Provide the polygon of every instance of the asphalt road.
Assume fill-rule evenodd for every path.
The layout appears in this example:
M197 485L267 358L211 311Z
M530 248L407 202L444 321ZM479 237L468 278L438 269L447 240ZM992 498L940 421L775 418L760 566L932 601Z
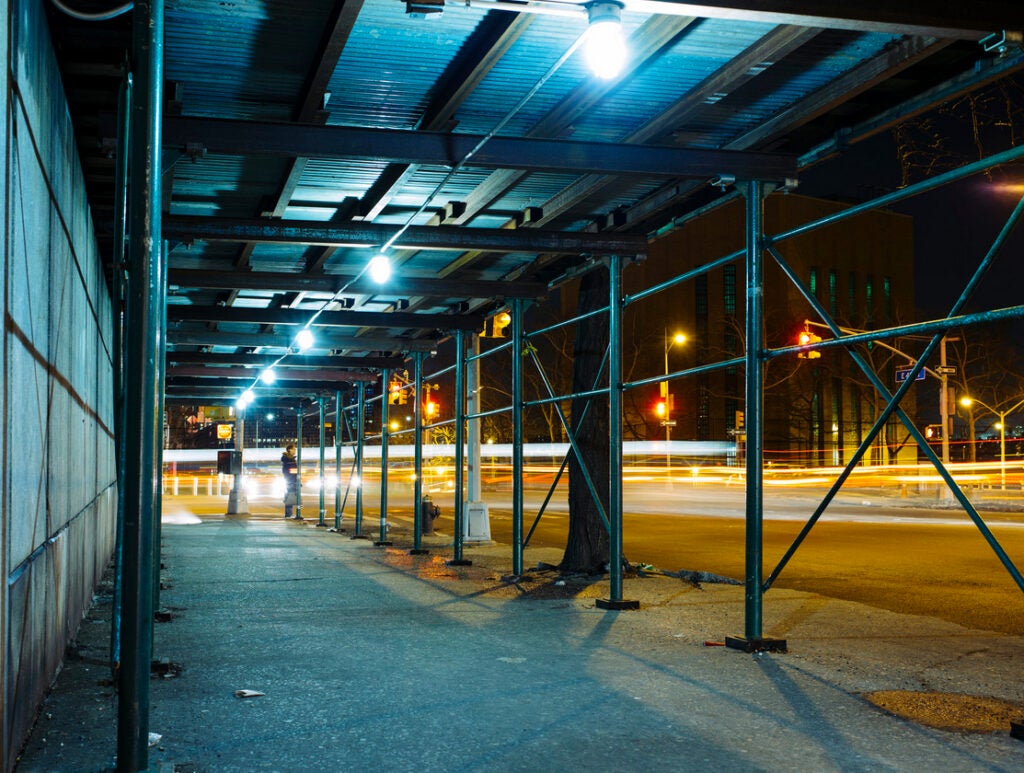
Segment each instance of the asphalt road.
M868 604L898 612L932 616L974 628L1024 635L1024 594L963 508L910 507L868 494L850 492L830 506L777 578L775 587L796 589ZM623 551L627 560L671 571L680 569L706 571L740 580L745 577L745 528L741 492L704 492L690 497L685 489L668 494L663 511L633 512L628 496L623 526ZM774 570L820 501L820 492L787 492L781 496L766 492L763 534L764 577ZM980 513L1011 561L1024 568L1024 514L1008 509ZM531 541L533 545L562 548L567 530L567 514L561 507L543 516ZM491 518L492 535L501 542L511 542L511 511L495 510ZM529 529L535 516L527 513L525 530ZM764 602L770 603L770 588Z
M1024 635L1024 594L965 511L926 500L919 506L875 492L841 492L777 579L775 587L796 589L858 602L898 612L933 616L972 628ZM652 486L634 487L627 493L624 521L624 554L631 563L646 563L667 571L700 570L742 580L745 574L743 493L741 488L691 489L678 485L672 490ZM818 503L822 492L812 490L765 492L764 576L774 569ZM1003 509L985 509L982 517L1012 561L1024 568L1024 515L1011 504ZM565 546L568 519L564 496L558 495L539 522L530 545L561 548ZM507 492L490 491L483 494L490 507L492 537L500 543L511 543L512 522ZM411 512L411 491L400 490L390 493L390 517L406 522ZM528 491L524 532L529 531L545 492L541 487ZM451 534L451 495L435 492L434 499L443 509L437 529ZM368 532L377 528L376 497L367 492L365 516ZM164 497L165 513L189 508L195 497ZM270 498L250 499L251 511L274 513L281 506ZM304 515L317 517L319 496L304 495ZM351 497L345 509L345 522L350 525L354 507ZM333 493L327 500L328 520L333 523ZM523 558L531 566L528 544ZM767 592L764 603L771 603L771 590Z

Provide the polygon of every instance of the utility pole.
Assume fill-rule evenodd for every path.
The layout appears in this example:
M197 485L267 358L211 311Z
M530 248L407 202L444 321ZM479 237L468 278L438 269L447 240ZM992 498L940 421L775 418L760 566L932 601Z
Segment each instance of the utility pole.
M947 337L943 336L940 342L940 361L941 389L939 405L942 428L942 459L943 465L949 467L949 416L948 393L948 380L946 350Z

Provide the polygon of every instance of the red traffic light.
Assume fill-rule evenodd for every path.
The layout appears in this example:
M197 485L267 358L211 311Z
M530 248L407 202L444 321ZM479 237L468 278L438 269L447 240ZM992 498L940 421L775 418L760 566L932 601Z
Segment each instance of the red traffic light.
M666 413L666 402L663 400L659 400L655 405L655 414L659 417L664 417Z
M798 335L798 345L803 346L821 342L821 337L805 330ZM820 358L821 354L819 351L799 352L798 354L799 358L813 359Z

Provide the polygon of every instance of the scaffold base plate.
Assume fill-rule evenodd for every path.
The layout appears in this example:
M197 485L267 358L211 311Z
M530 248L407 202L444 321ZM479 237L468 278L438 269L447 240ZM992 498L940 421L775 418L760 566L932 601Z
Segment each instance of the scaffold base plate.
M597 599L595 603L597 608L609 610L638 610L640 607L640 602L637 600L627 600Z
M757 652L776 652L783 653L787 652L787 643L785 639L766 638L752 638L727 636L725 639L725 647L750 653Z

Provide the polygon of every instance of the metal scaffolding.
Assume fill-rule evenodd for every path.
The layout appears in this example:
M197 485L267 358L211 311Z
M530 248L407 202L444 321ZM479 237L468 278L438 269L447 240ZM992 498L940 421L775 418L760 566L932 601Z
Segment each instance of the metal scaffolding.
M624 571L629 566L623 553L623 395L656 382L684 379L727 368L744 367L746 432L745 479L745 607L743 635L726 637L727 645L747 651L785 649L786 642L763 636L763 599L891 417L898 418L1022 590L1024 578L900 403L947 330L999 320L1024 318L1024 305L969 314L962 311L1024 212L1024 198L1014 209L955 304L944 318L853 334L845 333L779 252L779 243L1024 156L1024 148L1018 148L772 236L764 233L764 201L776 190L773 181L748 180L737 186L744 199L745 247L629 296L623 292L622 275L628 256L612 255L591 262L584 270L608 270L608 305L532 332L525 329L526 298L510 298L511 338L481 353L469 354L465 330L457 327L449 331L454 341L454 363L429 375L423 373L428 350L411 350L414 376L402 389L412 389L413 491L413 554L424 554L424 445L426 431L454 424L454 471L455 531L450 564L465 564L464 545L467 462L464 448L467 425L498 414L510 414L512 433L512 506L511 573L514 578L524 573L524 552L573 455L579 460L583 482L609 536L609 598L598 600L598 607L615 610L636 608L637 604L625 598ZM804 352L843 348L887 404L779 564L766 575L763 563L764 371L767 361ZM626 382L622 368L623 314L626 307L742 259L746 278L745 330L746 344L743 356ZM380 442L380 508L377 546L388 546L389 443L404 431L392 431L388 423L389 368L379 369L384 389L370 399L381 401L381 434L366 435L366 382L356 379L356 405L343 407L341 390L334 393L336 461L335 531L341 531L340 461L344 445L353 447L353 475L357 488L354 538L362 536L365 442ZM607 313L609 343L589 389L569 394L556 394L544 364L529 340L564 326L582 324ZM524 528L524 410L552 404L568 439L569 449L528 532ZM835 337L803 346L765 347L764 278L766 259L776 264ZM610 480L594 480L561 403L576 399L585 401L583 418L596 397L608 398ZM907 334L927 334L930 339L910 369L909 377L892 393L855 347L863 343L888 341ZM469 409L467 371L507 352L511 359L511 398L508 405L487 410ZM452 419L427 422L423 402L425 383L453 370L455 386ZM326 412L325 397L320 395L320 525L325 525L324 455ZM524 368L533 366L547 395L529 401L524 394ZM342 426L350 428L345 411L357 412L348 444L341 440ZM299 460L301 466L303 409L297 408ZM149 351L148 341L128 341L129 352ZM151 564L137 570L152 579ZM135 652L148 643L140 639L131 645ZM144 428L127 429L144 440ZM160 318L158 305L152 315Z

